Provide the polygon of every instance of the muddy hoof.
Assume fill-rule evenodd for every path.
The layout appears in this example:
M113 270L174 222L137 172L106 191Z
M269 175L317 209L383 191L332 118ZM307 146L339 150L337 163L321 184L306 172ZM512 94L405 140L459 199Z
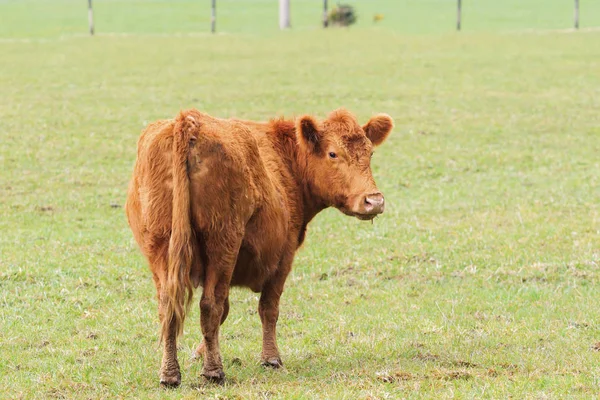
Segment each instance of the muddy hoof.
M208 371L203 370L202 374L209 382L218 384L222 384L224 383L225 375L223 371L224 370L220 370Z
M261 365L265 367L268 367L276 369L281 367L284 365L283 364L280 357L274 357L264 360L262 360Z
M181 376L182 375L178 374L174 376L167 376L161 375L160 379L160 383L161 387L168 388L176 388L180 385L181 381Z

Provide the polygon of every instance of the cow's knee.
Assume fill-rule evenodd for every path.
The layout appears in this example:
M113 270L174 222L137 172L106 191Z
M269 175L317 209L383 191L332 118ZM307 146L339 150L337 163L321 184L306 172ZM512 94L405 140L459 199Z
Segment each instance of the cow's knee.
M218 301L214 298L205 297L200 300L200 307L201 315L204 315L212 319L213 316L218 316L218 321L220 324L221 317L224 311L224 306L222 301Z
M213 351L213 347L218 341L218 332L224 310L223 302L211 297L203 296L200 301L201 323L202 332L204 337L205 344L208 346L208 351Z
M279 313L279 307L277 303L270 301L266 301L261 299L259 302L259 315L262 322L271 323L276 323L278 319Z
M202 314L209 315L215 308L215 302L213 298L203 297L202 297L199 304L200 310Z

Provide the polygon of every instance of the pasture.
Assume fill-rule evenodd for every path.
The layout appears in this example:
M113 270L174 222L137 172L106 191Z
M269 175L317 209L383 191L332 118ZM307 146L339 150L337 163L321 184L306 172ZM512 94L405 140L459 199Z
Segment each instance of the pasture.
M454 1L356 2L360 22L349 29L320 30L318 2L292 1L292 31L278 32L276 6L266 1L244 2L243 14L233 1L219 1L218 35L207 34L209 10L191 1L97 1L95 38L88 38L85 1L0 1L0 265L0 398L318 398L588 398L599 395L600 373L600 30L571 31L570 1L493 2L466 3L462 33L454 32ZM194 107L216 116L256 119L312 113L320 118L342 105L365 121L375 112L390 113L397 127L373 157L374 177L386 197L386 212L371 224L352 219L331 208L312 221L282 298L278 337L285 369L274 371L259 366L261 332L256 293L234 288L229 317L220 330L227 383L223 386L208 385L200 378L201 364L189 358L201 337L196 295L179 349L183 385L174 391L158 388L159 349L157 307L151 275L127 225L123 207L140 131L152 120L174 117L181 108ZM600 26L600 5L582 2L582 27ZM370 15L382 11L385 20L374 26Z

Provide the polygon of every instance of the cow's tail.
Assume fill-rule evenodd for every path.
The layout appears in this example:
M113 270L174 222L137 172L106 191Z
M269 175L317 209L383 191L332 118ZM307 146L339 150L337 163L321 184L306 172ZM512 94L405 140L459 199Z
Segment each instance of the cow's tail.
M167 339L170 330L177 336L182 335L185 317L193 296L193 285L191 281L190 274L193 258L193 250L192 241L194 236L191 223L190 192L190 183L187 162L191 142L196 140L197 122L191 112L181 112L175 122L173 133L172 173L173 177L172 222L170 239L168 251L168 262L166 284L163 293L167 295L162 300L164 313L161 323L162 339Z

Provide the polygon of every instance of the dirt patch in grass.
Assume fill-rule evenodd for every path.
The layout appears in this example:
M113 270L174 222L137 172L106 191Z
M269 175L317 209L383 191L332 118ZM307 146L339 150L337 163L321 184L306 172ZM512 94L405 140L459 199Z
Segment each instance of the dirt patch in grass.
M474 368L478 367L478 365L467 361L457 360L459 361L451 361L450 364L456 367L470 368Z
M379 380L386 383L393 383L403 381L417 380L421 378L417 375L404 371L397 371L387 374L380 374L378 377Z
M468 380L473 378L473 375L471 373L464 370L439 370L441 371L436 371L431 374L431 378L434 379L450 381L453 380Z

